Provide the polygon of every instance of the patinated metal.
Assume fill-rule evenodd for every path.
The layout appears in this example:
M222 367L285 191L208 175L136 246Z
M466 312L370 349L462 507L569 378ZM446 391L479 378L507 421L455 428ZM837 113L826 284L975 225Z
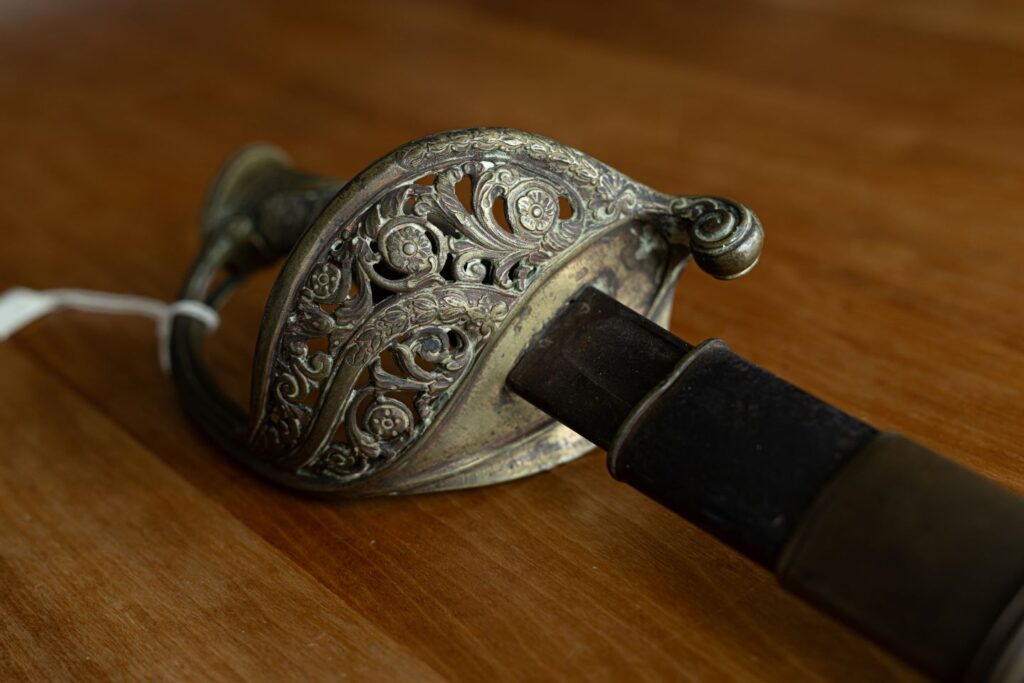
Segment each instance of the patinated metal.
M691 254L702 269L723 280L744 274L756 263L764 238L758 219L741 204L715 197L666 195L642 185L577 150L536 135L509 129L472 129L443 133L415 141L391 152L346 184L295 171L282 151L264 146L248 148L228 163L214 187L204 215L204 244L182 294L220 306L235 283L288 254L268 301L255 352L251 404L247 413L227 399L211 380L199 357L203 331L193 320L177 319L172 340L173 371L186 410L237 458L279 483L306 490L359 495L426 491L484 485L548 469L585 453L592 445L505 389L505 376L530 339L583 286L594 285L662 324L669 316L675 282ZM227 279L211 291L211 285L223 270Z

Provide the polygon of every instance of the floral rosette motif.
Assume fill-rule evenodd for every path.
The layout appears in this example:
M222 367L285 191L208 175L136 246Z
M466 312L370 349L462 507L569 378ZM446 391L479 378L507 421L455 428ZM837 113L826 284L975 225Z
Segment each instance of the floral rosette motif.
M530 233L542 234L554 227L559 213L559 204L557 192L548 184L540 181L526 182L515 189L510 195L507 202L510 217L514 225L518 225Z
M391 441L405 435L411 430L413 419L411 411L403 404L396 400L384 398L379 398L367 409L365 420L365 429L382 441Z
M298 473L343 484L385 468L403 455L431 426L473 364L500 331L517 302L551 262L573 249L587 232L597 234L639 204L640 190L628 180L576 151L540 138L511 131L465 131L413 144L395 153L394 164L410 172L379 191L372 203L339 225L305 275L297 302L280 333L269 394L252 440L269 457ZM507 227L495 215L503 204Z

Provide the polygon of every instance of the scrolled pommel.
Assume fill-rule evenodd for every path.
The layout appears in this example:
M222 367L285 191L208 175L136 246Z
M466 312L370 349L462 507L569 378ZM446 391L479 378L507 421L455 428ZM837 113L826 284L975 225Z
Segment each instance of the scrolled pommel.
M760 222L754 213L743 205L724 198L714 197L692 197L684 196L674 200L670 207L673 216L681 221L686 231L691 252L701 269L718 279L727 280L739 277L747 273L756 265L763 248L764 236Z

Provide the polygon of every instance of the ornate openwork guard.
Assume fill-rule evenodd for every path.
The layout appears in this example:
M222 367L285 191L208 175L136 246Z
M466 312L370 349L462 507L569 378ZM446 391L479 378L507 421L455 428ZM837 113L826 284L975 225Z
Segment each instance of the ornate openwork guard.
M220 172L204 211L204 244L184 287L183 296L219 306L243 277L289 254L267 303L254 360L251 406L248 416L218 389L199 360L203 329L194 319L177 318L172 335L173 375L186 411L220 444L245 463L279 483L306 490L361 495L438 490L481 485L516 478L553 467L587 452L591 445L505 389L505 377L524 346L572 295L591 283L662 324L668 320L675 283L691 253L702 269L723 280L743 275L756 263L764 237L756 217L742 205L722 198L664 195L636 182L584 154L543 137L509 129L469 129L438 134L408 144L387 155L346 184L296 172L282 152L266 145L245 149ZM209 291L219 271L227 271L226 281Z

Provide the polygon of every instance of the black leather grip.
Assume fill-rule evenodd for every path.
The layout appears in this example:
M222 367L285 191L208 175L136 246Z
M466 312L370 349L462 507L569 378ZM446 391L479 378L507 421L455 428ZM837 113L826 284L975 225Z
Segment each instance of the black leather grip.
M945 680L1024 681L1024 499L902 437L883 433L741 358L718 340L691 347L597 290L583 291L525 352L507 380L513 390L597 444L608 447L611 473L777 573L786 587L856 627L931 674Z
M773 570L786 544L813 500L838 469L877 433L875 429L737 356L721 341L703 343L684 357L675 374L639 404L620 430L608 458L612 476L631 485Z
M640 403L623 426L608 456L612 474L777 572L785 587L856 627L942 680L992 680L993 674L1019 666L1019 656L1006 647L1020 628L1024 599L1017 596L1024 584L1024 500L978 475L896 434L883 434L746 361L715 340L687 353L671 376Z

